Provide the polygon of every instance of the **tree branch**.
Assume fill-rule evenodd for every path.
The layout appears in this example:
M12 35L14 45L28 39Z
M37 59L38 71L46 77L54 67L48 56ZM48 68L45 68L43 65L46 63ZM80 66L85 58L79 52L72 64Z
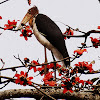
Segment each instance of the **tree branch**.
M68 92L64 94L63 95L63 90L61 89L55 89L57 90L53 89L47 89L49 90L45 89L41 89L41 91L43 91L55 98L58 99L66 99L67 97L67 100L100 100L100 96L96 94L97 95L92 95L94 94L90 92L86 93L88 92L76 92L72 93ZM28 97L39 99L43 96L38 90L34 89L12 89L10 90L1 91L0 94L0 100L2 100L12 98ZM47 99L49 98L47 97L46 97Z
M1 4L3 3L6 2L10 0L6 0L1 2L0 3Z

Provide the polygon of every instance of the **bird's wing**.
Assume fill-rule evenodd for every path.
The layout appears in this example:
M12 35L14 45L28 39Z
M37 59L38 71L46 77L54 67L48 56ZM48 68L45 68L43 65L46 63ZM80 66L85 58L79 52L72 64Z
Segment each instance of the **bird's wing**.
M36 27L37 25L38 30L44 34L45 34L46 39L55 47L56 47L59 52L61 53L64 58L67 57L69 57L66 46L65 45L64 37L63 36L61 31L57 25L48 17L47 16L42 14L38 14L35 21L36 23Z

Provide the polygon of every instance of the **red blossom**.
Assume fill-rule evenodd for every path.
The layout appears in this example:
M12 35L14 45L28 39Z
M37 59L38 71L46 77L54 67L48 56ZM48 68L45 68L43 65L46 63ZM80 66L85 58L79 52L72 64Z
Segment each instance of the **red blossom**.
M32 29L31 31L29 26L26 26L25 29L20 30L22 31L22 34L20 34L21 38L23 35L26 41L29 39L26 37L31 37L32 31Z
M31 4L31 0L28 0L28 4L30 5Z
M92 86L93 82L89 80L88 80L84 82L88 83L86 84L91 84Z
M53 72L48 72L43 79L43 81L49 80L54 77L53 76L53 74L52 76Z
M48 85L50 86L54 86L58 84L54 81L49 81Z
M64 94L69 91L69 92L73 93L72 87L69 88L69 87L63 84L60 85L64 88L63 92Z
M12 22L9 20L8 19L8 24L5 24L4 27L5 27L4 30L11 29L15 28L17 23L14 19Z
M80 79L79 77L75 77L75 81L79 83Z
M60 76L63 74L59 73L59 77Z
M84 85L84 80L80 80L79 83L83 83L81 84Z
M1 15L0 18L1 19L2 19Z
M53 72L49 72L44 76L43 80L46 85L53 86L57 85L57 83L51 79L53 79L53 74L52 76Z
M68 28L64 34L69 35L73 35L74 34L73 30L69 29ZM66 39L66 37L63 38Z
M99 26L96 28L100 29L100 26Z
M30 60L26 57L27 58L24 58L25 65L27 62L28 64Z
M44 67L41 67L37 68L38 71L40 71L44 70Z
M91 38L91 42L92 42L94 47L97 48L98 48L99 40L97 38L89 37Z
M15 81L16 84L20 83L18 84L25 86L28 84L31 85L32 84L31 79L32 81L33 77L28 77L28 74L23 72L22 70L20 73L21 74L15 74L15 78L16 76L17 78Z
M85 49L78 49L73 52L79 54L77 55L82 55L84 53L82 52L87 52L87 50Z
M61 84L62 88L64 88L63 93L66 93L68 91L72 93L73 93L72 86L73 86L73 82L72 84L70 78L62 77L62 78L66 80L61 82L63 82L63 84Z
M89 70L89 72L92 72L93 71L92 64L87 64L89 63L84 61L82 62L77 62L79 63L74 65L77 67L79 67L79 69L84 70Z
M40 64L36 61L35 60L31 61L31 64L37 65Z
M47 65L47 68L50 69L54 69L54 65L55 67L54 63L49 63L51 64ZM60 68L62 66L60 64L56 63L56 68Z
M69 91L69 92L73 93L73 91L71 90L67 90L67 88L64 88L63 92L64 94Z
M33 66L30 66L30 71L33 67L35 73L37 70L36 66L34 66L40 64L36 61L34 60L32 61L31 62L31 63Z

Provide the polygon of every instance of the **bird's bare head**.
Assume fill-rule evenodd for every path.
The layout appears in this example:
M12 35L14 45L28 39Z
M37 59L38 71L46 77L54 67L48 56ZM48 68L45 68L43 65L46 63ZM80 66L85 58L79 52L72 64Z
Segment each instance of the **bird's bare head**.
M36 16L39 12L37 7L35 6L31 8L30 8L27 13L33 16Z
M21 29L22 27L22 23L24 25L29 21L35 17L39 12L38 8L35 6L31 8L30 8L22 20L20 24L17 29Z

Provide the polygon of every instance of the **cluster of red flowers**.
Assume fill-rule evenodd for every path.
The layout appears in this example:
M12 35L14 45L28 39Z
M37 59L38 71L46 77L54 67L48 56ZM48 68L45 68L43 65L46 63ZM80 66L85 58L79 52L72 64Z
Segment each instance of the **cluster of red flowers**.
M92 72L93 71L92 64L87 64L89 63L84 61L82 62L77 62L79 63L74 65L77 67L74 67L78 69L78 72L82 72L81 73L85 71L85 70L89 70L89 72ZM73 70L74 70L74 69L73 68Z
M70 82L70 78L68 78L62 77L66 80L61 82L64 84L61 84L62 88L64 88L63 93L66 93L68 91L72 93L73 93L72 87L72 83Z
M17 23L14 19L13 21L8 20L8 24L5 24L4 27L5 27L4 30L16 28Z
M33 60L32 62L31 60L31 65L33 66L30 66L30 70L33 69L34 69L34 72L39 71L42 77L43 73L44 75L44 70L45 66L47 67L47 71L50 69L54 69L55 66L54 63L47 64L47 65L43 65L40 67L36 68L36 65L40 65L39 64L37 61ZM56 64L56 69L61 67L61 65L57 63Z
M82 84L83 87L85 83L85 85L90 85L88 84L92 85L94 83L92 81L88 80L89 81L80 80L80 78L78 77L72 77L71 79L69 78L62 77L64 78L64 81L61 82L64 83L60 85L64 88L63 93L66 93L68 91L72 93L73 93L73 89L72 91L73 86L77 85Z
M91 42L92 42L94 47L97 48L98 48L99 43L100 45L100 40L96 38L90 37L91 38Z
M45 85L54 86L58 84L54 81L53 80L53 74L52 76L53 72L49 72L44 76L43 80Z
M87 50L85 49L78 49L74 51L74 55L76 52L78 55L82 55L84 53L82 52L87 52Z
M90 84L91 86L93 83L93 82L89 80L86 81L82 80L78 77L73 76L73 77L68 78L64 77L63 76L61 81L62 81L61 87L64 88L63 93L66 93L68 91L72 93L73 93L74 89L77 89L77 87L81 89L80 85L83 87L85 87ZM62 76L63 72L65 76L70 76L69 75L69 74L73 74L73 75L81 70L89 70L89 72L92 72L93 71L92 66L92 64L87 64L89 63L84 61L82 62L77 63L79 64L75 64L76 67L72 70L71 71L70 73L68 69L65 69L60 66L62 65L60 65L56 63L56 68L59 68L59 71ZM48 73L44 76L43 81L45 85L50 86L57 86L57 85L56 81L53 80L54 78L53 79L54 75L53 77L54 72L50 71L52 72L49 72L49 69L54 69L54 63L49 63L51 64L47 64L47 70L48 68L47 72ZM16 84L18 84L18 83L24 86L28 85L32 85L32 81L30 81L34 78L32 77L28 77L28 74L23 72L22 70L20 73L21 74L15 74L15 78L16 76L17 78L15 81ZM35 60L31 61L31 64L30 61L28 58L24 58L24 63L26 64L28 63L32 65L31 67L30 65L30 70L33 69L34 69L34 72L39 71L42 76L44 73L44 66L46 65L44 65L41 67L35 68L37 67L35 66L40 64L36 61ZM74 69L76 68L77 70ZM65 74L66 72L66 75Z
M26 37L31 37L32 33L32 31L29 26L27 26L21 30L22 32L23 33L19 35L22 37L23 35L26 41L27 40L29 39Z
M69 27L69 30L68 28L64 34L69 35L73 35L74 34L73 29L72 31ZM63 38L66 39L66 37Z
M25 86L29 84L30 85L32 85L31 79L32 81L33 77L28 77L28 74L23 72L22 70L20 73L21 74L15 74L15 78L16 76L17 78L15 81L16 84L20 83L18 84Z

